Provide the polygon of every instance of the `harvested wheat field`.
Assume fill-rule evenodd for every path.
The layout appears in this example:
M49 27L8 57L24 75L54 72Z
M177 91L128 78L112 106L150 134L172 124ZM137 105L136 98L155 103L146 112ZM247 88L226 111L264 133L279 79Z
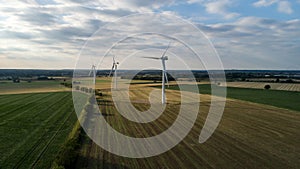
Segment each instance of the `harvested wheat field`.
M255 82L227 82L227 86L230 87L248 88L251 88L264 89L264 86L268 84L271 86L271 89L276 90L296 91L300 91L300 84L298 83L273 83Z
M200 113L197 118L195 125L185 139L169 151L160 155L154 157L139 159L134 159L117 156L106 151L97 145L86 136L82 138L82 144L79 150L79 155L73 167L76 168L300 168L300 134L299 130L300 126L300 112L275 107L266 105L231 99L227 100L224 115L216 131L208 141L202 144L198 142L200 133L206 118L210 105L210 95L201 95ZM164 131L170 127L176 119L180 106L179 97L179 91L167 90L167 97L169 103L161 116L153 122L143 124L130 121L118 113L111 99L111 95L110 90L103 90L104 96L97 99L102 114L108 123L116 130L126 135L134 137L147 137L154 136ZM150 108L148 100L148 94L155 88L145 87L132 87L130 94L131 103L139 110L145 111ZM91 118L89 123L93 123L95 119ZM93 128L94 132L98 132L97 128ZM105 139L109 142L109 138L100 138Z

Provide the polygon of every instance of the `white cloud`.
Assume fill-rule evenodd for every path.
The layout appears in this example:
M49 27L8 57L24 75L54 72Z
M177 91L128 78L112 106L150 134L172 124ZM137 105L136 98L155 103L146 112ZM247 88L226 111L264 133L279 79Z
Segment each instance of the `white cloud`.
M220 1L216 1L210 2L205 5L206 9L206 10L208 13L224 15L225 18L228 19L229 19L239 16L239 14L235 13L228 12L227 9L228 7L232 5L232 2L229 0L218 0Z
M292 10L290 2L286 1L280 1L278 4L278 11L284 13L289 14L293 13L293 10Z
M278 2L278 0L258 0L257 2L253 3L254 6L259 7L264 7L269 6L273 4Z
M279 5L278 6L278 9L277 7L278 12L289 14L292 14L293 12L293 8L292 10L291 3L289 1L285 0L258 0L257 2L253 3L253 6L258 7L265 7L275 4Z
M217 14L224 17L226 19L230 19L235 18L240 15L239 14L234 12L230 12L230 7L234 6L235 4L235 0L188 0L187 3L191 4L196 3L201 5L205 7L207 13L208 12L210 14Z

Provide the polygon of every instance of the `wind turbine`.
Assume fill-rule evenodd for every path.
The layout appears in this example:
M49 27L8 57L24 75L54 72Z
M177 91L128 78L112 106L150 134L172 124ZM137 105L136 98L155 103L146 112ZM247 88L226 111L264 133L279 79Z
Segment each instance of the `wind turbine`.
M93 74L93 85L95 85L96 81L96 66L93 64L88 76L92 76L90 75Z
M119 62L116 62L115 59L115 54L113 57L113 61L112 68L109 74L109 76L110 78L114 70L114 89L117 89L117 69Z
M166 66L165 61L168 60L168 56L166 56L166 54L170 46L171 42L170 42L168 46L164 52L161 57L143 57L146 58L150 59L161 60L162 62L162 68L163 66L162 73L162 101L161 99L162 103L163 104L167 103L166 102L165 91L165 83L166 81L169 87L168 79L166 71Z

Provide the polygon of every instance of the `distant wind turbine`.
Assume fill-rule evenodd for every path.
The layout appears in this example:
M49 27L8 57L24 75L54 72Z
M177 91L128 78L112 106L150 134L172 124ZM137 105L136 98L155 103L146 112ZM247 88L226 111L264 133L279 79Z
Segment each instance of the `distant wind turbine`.
M164 52L161 57L143 57L146 58L150 59L161 60L162 62L162 68L163 66L162 73L162 101L161 99L162 103L163 104L167 103L166 102L165 91L165 83L166 81L169 87L168 79L166 71L166 66L165 61L168 60L168 56L166 56L166 54L170 46L171 42L170 42L168 46Z
M97 70L96 72L96 66L93 64L88 76L91 76L93 73L93 85L95 85L96 81L96 74Z
M116 62L115 59L115 54L113 57L113 61L112 68L109 74L109 76L110 78L113 72L114 72L114 89L117 89L117 69L119 62Z

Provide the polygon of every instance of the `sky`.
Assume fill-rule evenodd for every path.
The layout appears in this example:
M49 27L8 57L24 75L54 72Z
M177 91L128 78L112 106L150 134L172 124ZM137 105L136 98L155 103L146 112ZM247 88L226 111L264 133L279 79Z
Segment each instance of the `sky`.
M24 0L20 1L14 0L6 1L0 0L0 65L1 69L9 68L56 69L71 69L75 68L78 56L86 42L100 29L124 16L148 12L153 12L169 14L190 21L208 37L216 49L225 69L278 69L299 70L300 64L300 0L213 0L130 0L123 1L111 0ZM110 64L105 62L104 68L110 68ZM99 47L86 49L92 52ZM144 40L144 46L150 45ZM181 55L184 60L185 55Z

